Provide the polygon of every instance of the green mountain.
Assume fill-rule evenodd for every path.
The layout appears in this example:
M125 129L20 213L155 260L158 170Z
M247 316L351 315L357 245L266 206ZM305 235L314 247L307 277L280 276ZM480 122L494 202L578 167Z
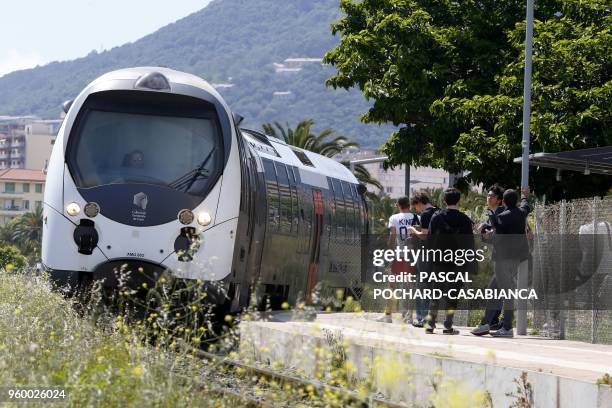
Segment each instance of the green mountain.
M315 131L329 126L365 146L375 147L383 143L390 131L390 127L360 124L358 117L368 109L368 103L358 91L335 90L325 87L324 82L333 69L316 62L284 61L288 58L319 58L338 43L329 30L330 23L339 17L338 0L215 0L205 8L134 42L100 53L92 52L85 57L71 61L51 63L42 67L14 72L0 78L0 115L19 115L32 114L45 118L58 117L61 103L76 96L87 83L105 72L123 67L159 65L193 73L213 83L230 83L234 86L217 88L234 110L244 116L246 126L260 128L262 123L277 121L294 126L299 120L315 118ZM290 68L302 68L294 72Z

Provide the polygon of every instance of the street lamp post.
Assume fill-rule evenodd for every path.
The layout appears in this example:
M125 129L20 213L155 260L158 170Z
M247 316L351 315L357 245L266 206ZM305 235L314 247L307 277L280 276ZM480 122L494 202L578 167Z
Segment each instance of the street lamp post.
M533 35L534 13L534 0L527 0L526 7L525 61L524 78L523 128L522 135L522 154L521 189L528 187L529 183L529 156L530 134L531 93L532 71L532 51ZM516 319L517 323L517 335L526 335L527 308L527 304L526 300L519 300ZM519 288L526 288L528 284L528 262L524 260L519 267L518 280L518 284Z

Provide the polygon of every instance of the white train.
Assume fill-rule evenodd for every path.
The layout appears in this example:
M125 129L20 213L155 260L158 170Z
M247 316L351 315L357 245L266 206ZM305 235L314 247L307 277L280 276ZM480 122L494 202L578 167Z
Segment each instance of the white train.
M360 287L359 242L361 235L367 232L367 207L363 197L365 190L346 167L331 159L287 145L282 141L238 127L240 121L212 86L196 76L164 68L130 68L107 73L89 84L71 103L65 104L66 116L59 131L49 164L44 199L42 261L54 280L74 287L81 282L101 278L109 285L115 284L114 270L126 264L135 281L139 275L152 280L165 270L177 277L215 282L224 296L215 298L236 310L248 304L249 292L257 285L276 303L308 296L319 281L329 290L354 291Z

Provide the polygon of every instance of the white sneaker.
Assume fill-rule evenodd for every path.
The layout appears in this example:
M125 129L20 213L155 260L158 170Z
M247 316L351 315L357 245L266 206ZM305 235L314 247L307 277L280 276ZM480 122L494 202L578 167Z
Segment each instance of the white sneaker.
M508 330L504 328L502 328L496 331L490 332L490 335L493 337L512 338L513 338L513 331L512 329Z
M485 335L490 333L490 326L487 324L483 324L485 325L480 325L475 328L472 331L471 329L471 334L478 336L480 336Z

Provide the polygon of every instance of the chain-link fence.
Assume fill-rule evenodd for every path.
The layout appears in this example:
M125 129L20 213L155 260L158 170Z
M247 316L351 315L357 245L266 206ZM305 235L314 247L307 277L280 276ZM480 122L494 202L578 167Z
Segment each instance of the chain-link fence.
M610 299L612 292L612 197L608 196L603 198L580 199L569 202L563 201L550 205L537 204L534 209L533 223L536 237L534 250L539 261L532 264L532 283L538 285L554 276L557 282L547 282L558 286L565 295L558 300L557 307L548 309L539 303L532 308L533 328L544 336L556 338L612 344L612 311L608 309L598 309L596 301L590 301L590 310L577 304L581 299L602 296ZM571 291L563 290L576 280L580 280L582 276L574 276L567 266L572 257L571 250L563 241L571 240L579 242L581 248L593 258L590 264L591 276ZM550 242L553 238L557 240L554 244Z

